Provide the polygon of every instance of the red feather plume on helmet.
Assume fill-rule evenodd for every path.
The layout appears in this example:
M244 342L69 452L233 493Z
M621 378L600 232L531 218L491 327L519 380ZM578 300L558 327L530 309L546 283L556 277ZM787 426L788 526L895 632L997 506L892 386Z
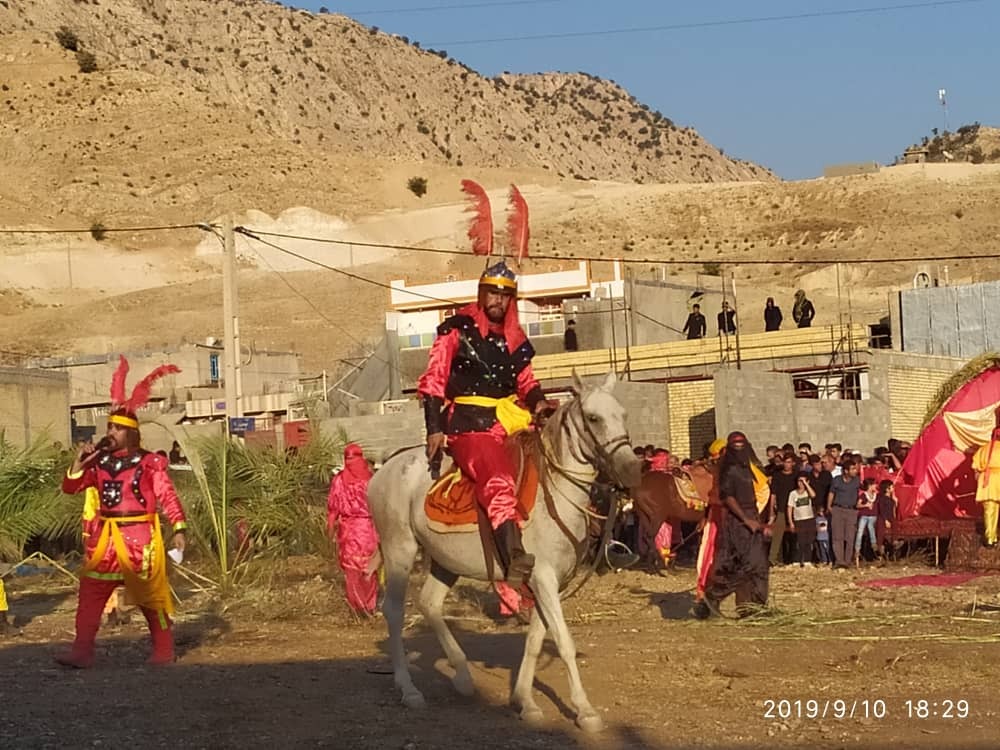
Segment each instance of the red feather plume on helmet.
M172 364L161 365L155 369L135 386L130 397L126 398L126 378L129 371L129 364L124 356L120 354L119 363L112 377L110 390L111 406L112 411L124 411L133 415L140 409L148 403L152 388L156 381L167 375L181 372L179 368Z

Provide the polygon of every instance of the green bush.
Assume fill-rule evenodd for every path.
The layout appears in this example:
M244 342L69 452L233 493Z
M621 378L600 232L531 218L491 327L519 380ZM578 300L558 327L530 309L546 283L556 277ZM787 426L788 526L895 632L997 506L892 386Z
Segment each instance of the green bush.
M407 187L413 194L419 198L425 195L427 191L428 185L427 179L423 177L412 177L407 182Z
M98 69L96 57L95 54L82 50L76 52L76 57L79 69L81 73L88 74L94 72Z
M79 50L80 46L79 38L73 30L64 25L55 32L55 36L61 47L69 51L76 52Z

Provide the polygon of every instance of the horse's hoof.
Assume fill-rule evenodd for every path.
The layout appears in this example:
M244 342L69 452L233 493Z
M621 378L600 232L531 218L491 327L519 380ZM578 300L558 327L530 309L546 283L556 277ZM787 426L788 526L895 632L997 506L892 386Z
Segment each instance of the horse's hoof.
M465 697L471 697L475 695L476 689L470 674L467 673L463 674L457 674L452 680L453 686L458 694Z
M544 723L544 713L537 707L533 707L531 708L525 708L521 710L519 716L521 720L531 727L538 728Z
M576 720L576 724L583 732L591 734L601 732L604 728L604 723L601 717L596 714L585 716L578 716Z
M419 692L403 694L402 701L407 708L421 710L425 709L427 705L423 695Z

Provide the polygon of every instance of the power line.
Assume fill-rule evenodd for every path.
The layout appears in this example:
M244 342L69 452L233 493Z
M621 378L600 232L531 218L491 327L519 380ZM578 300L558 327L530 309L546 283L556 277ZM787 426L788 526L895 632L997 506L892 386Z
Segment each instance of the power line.
M257 236L257 233L244 227L240 226L233 228L235 232L242 234L276 250L355 280L360 281L392 291L403 291L410 295L419 297L436 302L441 302L451 305L458 305L462 303L453 300L441 298L409 290L399 290L389 284L356 274L337 267L332 266L300 254Z
M806 12L802 13L729 19L709 21L571 32L555 32L542 34L429 42L430 46L454 46L524 41L533 41L633 34L744 25L833 17L875 14L906 10L912 10L963 5L985 2L990 0L933 0L933 1L880 6L868 8L859 8Z
M357 344L367 350L368 346L354 335L345 327L330 318L302 292L296 287L262 255L258 255L268 267L285 285L291 291L308 305L322 319L333 328L340 331ZM373 351L366 355L365 359L374 358L384 364L390 365L389 361L379 356ZM224 240L221 236L215 233L223 244ZM248 237L255 239L250 235L243 233Z
M0 229L0 234L27 234L31 235L96 233L101 234L134 232L136 233L193 229L200 229L204 231L210 231L216 226L206 222L187 224L130 227L112 228L100 226L95 226L87 228L55 229Z
M349 10L339 11L350 17L355 17L385 14L402 14L425 13L459 10L473 10L484 8L514 6L527 6L565 2L567 0L496 0L487 2L456 4L429 6L410 8L389 8L354 12Z
M712 257L663 258L634 257L626 258L606 258L578 255L532 254L528 259L547 260L605 262L619 261L624 264L696 265L714 264L721 266L788 265L829 265L843 261L843 257L770 259L752 258L739 259ZM465 256L471 256L470 251L384 243L351 241L272 232L241 227L237 229L254 236L269 236L295 240L368 248ZM851 264L879 264L907 262L949 261L1000 258L1000 252L990 253L970 253L961 254L948 254L902 258L898 257L868 257L851 260ZM304 256L279 248L309 262L339 271Z

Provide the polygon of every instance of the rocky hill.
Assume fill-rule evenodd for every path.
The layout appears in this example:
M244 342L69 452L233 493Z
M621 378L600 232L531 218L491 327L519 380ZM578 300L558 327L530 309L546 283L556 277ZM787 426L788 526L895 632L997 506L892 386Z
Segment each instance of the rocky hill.
M923 148L927 150L927 161L941 163L956 161L967 161L975 164L986 163L1000 163L1000 128L986 127L977 122L959 127L955 132L944 131L939 133L936 128L930 136L924 137L920 144L914 144L911 149Z
M638 102L616 84L584 74L503 75L489 80L449 56L334 14L313 14L258 0L34 0L29 3L5 0L0 2L0 161L9 180L0 190L0 223L44 222L99 216L103 219L189 217L251 206L275 213L293 205L337 206L349 213L386 207L371 187L403 165L469 170L516 168L558 177L629 182L708 182L774 179L765 168L728 158L693 131Z

